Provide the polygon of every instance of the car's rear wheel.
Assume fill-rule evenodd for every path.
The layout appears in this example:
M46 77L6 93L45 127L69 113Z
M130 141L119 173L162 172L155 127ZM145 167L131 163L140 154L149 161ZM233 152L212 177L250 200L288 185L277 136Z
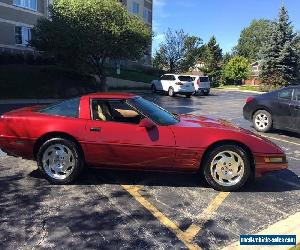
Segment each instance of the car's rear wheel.
M171 97L173 97L175 94L174 90L171 86L168 90L168 95Z
M270 129L271 131L273 121L272 120L272 115L268 112L264 110L258 110L253 116L253 124L255 129L260 132L268 132Z
M153 94L157 93L157 91L155 85L152 85L151 88L151 90Z
M83 169L84 163L83 157L81 152L77 144L70 140L62 138L53 138L48 140L41 146L37 155L38 166L40 170L47 180L54 184L66 184L71 182L77 178Z
M231 144L233 145L225 145L219 146L213 149L207 156L203 165L203 170L204 176L206 180L215 190L222 191L233 191L238 189L242 187L246 182L249 178L251 171L250 162L247 154L244 149L237 145Z
M203 93L205 94L203 95L208 96L210 92L210 91L208 91Z
M186 98L190 98L192 95L193 94L188 94L187 93Z

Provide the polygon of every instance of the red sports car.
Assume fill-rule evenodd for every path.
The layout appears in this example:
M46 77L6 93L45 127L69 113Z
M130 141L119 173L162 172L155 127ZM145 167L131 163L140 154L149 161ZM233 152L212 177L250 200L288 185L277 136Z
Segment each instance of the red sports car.
M211 186L217 190L230 191L235 190L244 185L251 175L259 176L267 172L287 168L286 156L282 150L274 144L250 132L232 125L226 121L210 119L202 116L172 114L153 103L136 95L120 93L96 93L47 106L36 106L19 109L3 114L0 119L0 148L10 155L20 156L27 159L36 159L39 169L50 182L56 184L64 184L73 181L80 173L85 166L138 170L181 171L200 172Z

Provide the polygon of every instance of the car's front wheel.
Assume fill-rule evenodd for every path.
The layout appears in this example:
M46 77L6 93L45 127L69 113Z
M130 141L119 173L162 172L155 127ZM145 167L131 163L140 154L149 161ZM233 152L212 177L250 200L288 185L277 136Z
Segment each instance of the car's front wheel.
M171 86L168 90L168 95L171 97L173 97L175 94L174 90Z
M249 159L247 154L244 149L237 145L225 145L219 146L215 148L209 153L204 162L203 166L203 170L204 176L206 180L215 190L222 191L232 191L236 190L240 188L245 184L249 177L251 172L251 168Z
M253 124L255 129L260 132L268 132L270 129L271 131L273 121L272 120L272 115L268 112L264 110L259 110L254 114L253 119Z
M37 155L37 160L39 169L48 181L54 184L66 184L71 182L77 178L83 169L84 166L84 162L82 154L77 144L70 140L62 138L53 138L48 140L41 146Z

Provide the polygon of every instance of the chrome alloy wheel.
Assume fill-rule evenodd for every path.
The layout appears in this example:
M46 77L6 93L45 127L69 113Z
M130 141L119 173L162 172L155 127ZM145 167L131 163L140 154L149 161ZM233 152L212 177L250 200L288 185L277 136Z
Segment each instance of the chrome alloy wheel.
M262 130L266 129L267 128L269 124L269 120L267 115L262 113L258 113L255 118L255 123L256 127Z
M243 177L245 169L244 162L240 155L235 152L231 151L223 151L219 153L213 158L213 159L210 166L210 170L212 178L220 185L225 186L232 186L238 183Z
M73 171L75 166L75 158L73 153L70 149L70 148L64 145L60 144L55 144L48 147L43 154L42 159L42 165L46 173L51 177L58 180L63 180L67 178Z

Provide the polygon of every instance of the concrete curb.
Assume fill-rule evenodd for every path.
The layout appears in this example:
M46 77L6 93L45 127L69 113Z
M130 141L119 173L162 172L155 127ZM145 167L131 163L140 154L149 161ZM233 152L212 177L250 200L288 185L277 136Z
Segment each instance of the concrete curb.
M3 99L1 100L0 98L0 105L20 104L48 104L58 102L63 100L65 99ZM136 94L151 93L151 90L149 89L123 89L119 88L121 89L112 89L108 92L117 92L132 93ZM67 99L69 99L68 97Z
M3 100L4 99L0 100L0 105L11 104L44 104L57 102L61 100L62 99L11 99Z
M256 235L296 235L297 243L299 243L300 241L300 212L296 213L297 214L292 215L285 219L275 223L267 228L255 234ZM238 241L222 249L225 250L269 250L274 249L287 250L292 248L292 246L240 246L240 242Z

